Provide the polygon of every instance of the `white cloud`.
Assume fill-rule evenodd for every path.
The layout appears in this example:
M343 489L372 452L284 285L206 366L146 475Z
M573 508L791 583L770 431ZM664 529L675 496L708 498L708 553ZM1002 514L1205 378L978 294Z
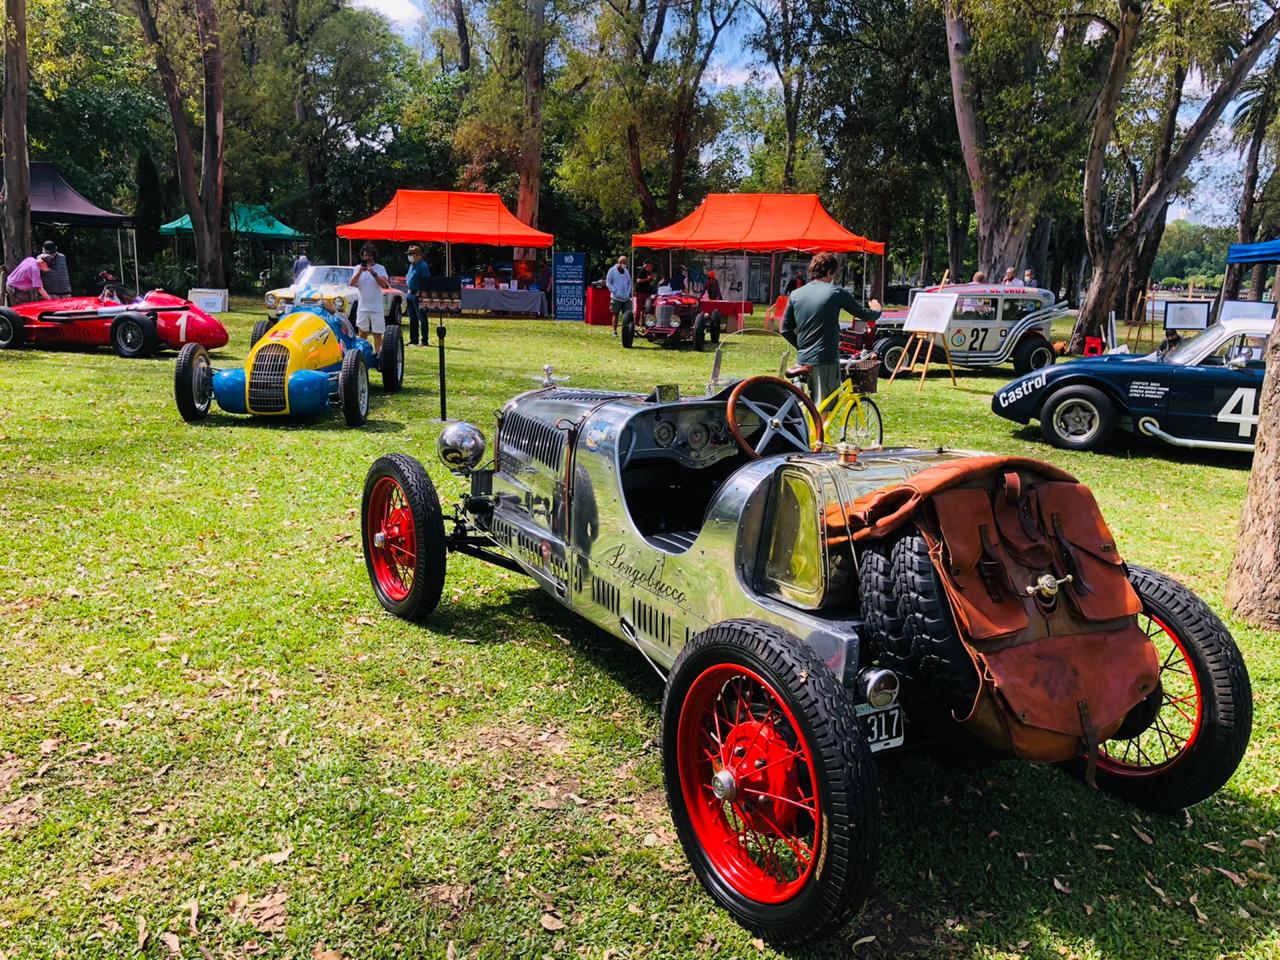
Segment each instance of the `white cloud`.
M380 13L392 22L402 26L415 24L423 15L420 7L411 0L353 0L353 5Z

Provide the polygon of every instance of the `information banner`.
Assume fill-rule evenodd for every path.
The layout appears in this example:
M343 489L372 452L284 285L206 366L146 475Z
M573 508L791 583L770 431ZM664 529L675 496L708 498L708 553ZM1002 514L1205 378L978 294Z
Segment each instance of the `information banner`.
M1165 317L1164 328L1178 330L1205 330L1208 325L1212 301L1165 301Z
M581 322L586 320L586 255L581 252L572 252L566 253L556 252L553 257L553 283L555 319Z

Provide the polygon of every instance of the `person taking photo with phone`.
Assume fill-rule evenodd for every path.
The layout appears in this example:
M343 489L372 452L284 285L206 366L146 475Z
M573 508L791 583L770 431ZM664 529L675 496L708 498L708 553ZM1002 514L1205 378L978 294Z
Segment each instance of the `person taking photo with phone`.
M357 331L364 340L371 334L376 352L380 353L385 325L383 302L383 291L390 286L387 270L377 263L377 249L372 243L365 243L360 250L361 262L352 275L350 284L358 290L358 302L356 322Z

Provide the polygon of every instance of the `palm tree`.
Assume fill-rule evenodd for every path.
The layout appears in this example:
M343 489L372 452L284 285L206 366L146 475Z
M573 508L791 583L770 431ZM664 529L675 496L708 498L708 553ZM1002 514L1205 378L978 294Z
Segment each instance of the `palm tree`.
M1266 190L1267 184L1258 187L1260 162L1264 146L1280 105L1280 54L1273 54L1270 66L1249 76L1242 85L1232 121L1232 136L1234 143L1245 151L1246 159L1245 174L1239 213L1238 241L1242 243L1255 242L1260 219L1255 214L1259 199ZM1230 299L1237 297L1242 276L1242 265L1229 264L1224 283L1224 297ZM1260 300L1266 265L1257 265L1250 296Z

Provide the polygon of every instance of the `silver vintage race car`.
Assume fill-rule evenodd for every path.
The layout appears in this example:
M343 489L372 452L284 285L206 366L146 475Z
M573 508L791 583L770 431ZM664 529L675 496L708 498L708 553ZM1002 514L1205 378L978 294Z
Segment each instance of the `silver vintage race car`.
M498 415L492 462L478 428L453 423L440 436L440 454L448 469L470 477L471 491L446 514L421 463L400 453L380 457L369 471L362 498L362 535L368 574L381 605L407 620L429 617L441 598L448 553L466 553L529 576L565 606L639 650L665 678L662 729L664 775L672 818L689 861L709 894L741 923L779 945L827 936L861 907L873 880L880 839L875 754L933 738L1064 766L1087 782L1152 810L1173 810L1207 798L1228 780L1245 752L1251 725L1249 678L1233 640L1219 619L1187 589L1160 573L1124 565L1089 490L1049 463L944 450L828 448L809 398L787 382L766 375L710 384L705 395L685 398L666 386L646 394L567 387L548 370L542 385L509 401Z

